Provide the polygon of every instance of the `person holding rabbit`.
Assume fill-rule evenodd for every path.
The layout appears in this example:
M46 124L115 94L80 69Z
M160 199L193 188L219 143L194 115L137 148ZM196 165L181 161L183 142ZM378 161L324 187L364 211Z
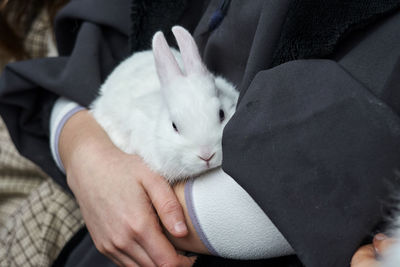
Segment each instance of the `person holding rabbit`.
M396 89L400 38L398 31L400 1L350 1L338 4L334 1L253 1L249 3L237 1L108 1L79 0L68 3L56 20L56 34L60 57L10 64L0 80L0 111L19 150L38 164L77 199L88 230L80 231L56 262L57 266L188 266L192 265L203 266L347 266L356 250L381 219L381 204L388 191L385 179L391 180L400 163L399 93ZM154 33L162 29L170 45L173 40L172 25L181 25L191 32L207 69L235 85L240 94L235 113L224 128L222 140L223 168L177 185L172 188L160 174L149 168L140 156L123 152L113 142L87 109L99 95L100 87L115 67L132 53L150 49ZM214 255L195 258L179 254L175 249ZM48 140L53 142L53 153L59 166L66 171L66 178L53 159ZM216 121L230 113L220 114L218 109L212 112ZM169 123L169 131L180 130L180 125ZM203 166L212 160L205 158ZM139 77L146 84L146 77Z

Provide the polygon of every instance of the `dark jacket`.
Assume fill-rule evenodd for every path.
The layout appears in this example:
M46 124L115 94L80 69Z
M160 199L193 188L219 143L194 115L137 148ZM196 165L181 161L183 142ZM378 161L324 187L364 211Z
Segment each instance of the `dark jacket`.
M60 57L15 63L8 66L0 80L0 112L8 126L14 141L21 152L37 163L58 182L66 188L65 178L57 169L51 157L48 142L49 113L56 97L63 95L87 107L95 97L101 84L114 67L133 51L146 48L153 31L177 23L182 24L193 32L208 68L236 84L241 93L237 111L225 129L223 141L224 156L223 169L235 179L253 197L290 243L305 266L348 266L353 253L381 220L383 199L388 193L387 185L400 165L400 95L399 91L400 51L400 15L397 1L349 1L339 4L334 1L232 1L221 8L221 1L179 1L182 10L168 4L176 1L154 1L146 7L147 1L132 1L74 0L63 10L57 20L56 31ZM262 266L301 266L297 259L290 257L251 263ZM197 263L204 266L241 264L246 267L250 264L205 257ZM213 19L216 10L220 10L221 19ZM157 2L167 3L160 12Z

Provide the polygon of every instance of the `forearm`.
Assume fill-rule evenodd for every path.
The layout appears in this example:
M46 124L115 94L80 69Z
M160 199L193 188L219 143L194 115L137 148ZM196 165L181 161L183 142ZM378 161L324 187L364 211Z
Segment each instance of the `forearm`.
M56 102L51 113L50 128L51 141L50 141L53 158L62 172L67 173L75 171L70 165L79 166L84 162L102 161L103 155L109 155L114 153L121 154L122 152L114 146L107 134L95 120L89 111L76 103L65 98L59 98ZM75 175L67 175L67 181L71 183L70 179L75 177ZM88 155L87 151L92 151L89 157L84 155Z
M70 169L71 164L77 154L81 154L83 149L88 149L88 147L100 153L106 153L113 150L115 147L105 132L92 116L87 110L81 110L73 115L64 125L60 134L58 146L61 160L66 170ZM96 155L92 156L96 158Z

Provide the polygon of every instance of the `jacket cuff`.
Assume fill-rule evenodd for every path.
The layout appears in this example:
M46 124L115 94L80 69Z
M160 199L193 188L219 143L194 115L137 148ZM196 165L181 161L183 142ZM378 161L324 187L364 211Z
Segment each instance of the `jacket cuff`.
M52 110L50 120L50 147L53 158L59 169L65 174L65 169L61 160L58 147L59 143L59 138L62 130L65 124L68 120L70 118L76 113L80 111L85 109L85 108L74 102L67 99L61 96L55 103Z
M185 186L185 197L188 213L195 229L199 237L212 255L235 259L261 259L270 258L294 254L294 251L290 245L268 217L244 189L220 168L219 169L209 172L197 178L188 180Z

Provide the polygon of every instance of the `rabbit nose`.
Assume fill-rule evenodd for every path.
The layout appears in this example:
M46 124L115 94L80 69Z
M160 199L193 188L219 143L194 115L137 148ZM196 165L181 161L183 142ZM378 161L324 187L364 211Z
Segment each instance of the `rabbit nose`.
M208 163L215 155L215 153L211 154L213 155L206 155L198 156L199 158L207 162Z

